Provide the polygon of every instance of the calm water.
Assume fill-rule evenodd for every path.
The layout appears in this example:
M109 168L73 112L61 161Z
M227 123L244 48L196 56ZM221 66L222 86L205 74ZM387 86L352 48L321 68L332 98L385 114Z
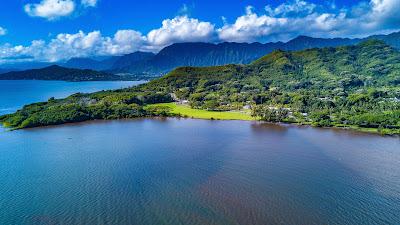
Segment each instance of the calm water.
M108 81L90 82L74 82L52 81L0 81L0 115L14 112L23 106L23 105L35 102L46 101L51 97L60 98L66 97L77 92L86 93L94 92L104 90L108 90L128 87L144 82L126 81L120 81L112 82Z
M240 121L212 121L181 119L142 119L126 121L96 122L0 133L0 224L264 224L400 224L400 138L378 136L328 129L301 128Z

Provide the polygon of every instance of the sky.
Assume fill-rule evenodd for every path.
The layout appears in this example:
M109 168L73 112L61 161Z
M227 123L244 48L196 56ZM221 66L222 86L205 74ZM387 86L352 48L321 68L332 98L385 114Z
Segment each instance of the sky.
M25 0L0 0L0 64L24 61L46 61L51 62L67 60L73 57L90 57L112 55L121 55L137 51L149 51L156 52L168 45L179 42L258 42L287 41L299 35L305 35L315 37L361 37L373 34L388 33L400 30L400 0L334 0L328 1L314 0L153 0Z

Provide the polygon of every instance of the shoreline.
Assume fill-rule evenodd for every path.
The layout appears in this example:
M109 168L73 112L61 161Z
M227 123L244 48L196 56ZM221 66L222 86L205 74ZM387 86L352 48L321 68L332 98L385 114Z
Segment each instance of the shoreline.
M383 137L400 137L400 134L394 133L383 133L379 132L377 128L369 128L347 127L334 126L330 127L320 127L314 126L310 124L299 123L277 122L271 122L254 119L252 120L230 119L209 119L184 116L174 115L176 116L164 116L166 117L158 116L149 116L133 118L119 119L114 119L106 120L108 119L90 120L50 125L34 127L26 128L13 128L7 127L4 123L0 123L0 132L6 131L7 132L11 131L24 130L30 130L48 128L53 128L65 126L85 125L86 124L108 122L117 122L130 121L150 119L159 119L163 120L172 119L182 119L195 120L218 121L235 121L255 123L263 124L268 125L272 125L286 127L307 128L319 129L337 131L342 131L351 132L359 134L370 135L377 135Z
M115 119L99 119L57 123L47 125L32 127L13 127L8 125L7 122L0 121L0 126L2 130L7 131L23 130L35 128L59 126L61 125L82 123L92 121L107 121L130 120L152 118L174 118L210 120L232 121L232 120L253 122L260 122L268 124L285 125L291 125L299 127L307 127L327 129L345 130L384 136L393 136L400 137L400 129L394 129L382 128L384 129L352 126L344 124L335 124L331 126L314 126L311 122L303 121L288 121L276 122L264 121L251 116L250 110L224 111L210 111L202 109L196 109L184 104L178 104L174 101L169 103L159 103L146 105L142 108L150 112L160 110L157 114L149 113L149 115L138 117Z
M153 106L167 106L171 108L171 112L170 112L173 117L179 117L196 119L215 120L232 120L253 121L257 121L274 124L290 124L298 126L307 126L317 128L322 128L326 129L329 128L333 128L343 130L352 130L365 133L369 133L381 135L396 136L400 136L400 131L387 129L379 130L379 128L366 128L354 126L350 126L343 124L338 124L328 127L313 126L311 123L307 122L284 121L280 122L275 122L263 121L253 117L246 113L246 111L228 111L220 112L210 111L199 109L193 109L185 105L181 105L174 103L162 103L158 104L154 104ZM225 116L221 116L222 113ZM238 115L240 117L234 117ZM245 119L241 119L242 116Z

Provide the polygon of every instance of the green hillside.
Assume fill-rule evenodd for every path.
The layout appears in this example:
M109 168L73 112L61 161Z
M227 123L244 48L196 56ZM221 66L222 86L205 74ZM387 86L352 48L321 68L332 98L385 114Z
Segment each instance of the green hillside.
M95 119L113 119L160 115L177 115L168 106L151 107L145 106L150 104L177 101L188 102L191 108L215 111L240 111L251 107L253 117L268 121L309 124L322 127L336 126L378 131L385 133L400 133L400 53L396 50L380 41L370 40L358 45L334 48L311 49L297 52L276 51L259 59L248 65L231 65L211 67L180 67L161 78L135 88L89 94L77 94L62 100L51 100L45 103L32 104L13 114L0 118L7 125L14 128L31 127Z

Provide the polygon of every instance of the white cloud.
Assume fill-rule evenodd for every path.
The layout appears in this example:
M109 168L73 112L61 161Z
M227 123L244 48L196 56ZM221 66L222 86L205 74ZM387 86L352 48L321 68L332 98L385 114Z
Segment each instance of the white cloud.
M53 20L61 17L70 15L75 9L75 4L73 0L43 0L39 3L35 4L26 4L24 7L25 12L30 16L35 17L40 17L45 18L49 20Z
M366 14L366 19L371 25L372 26L382 26L382 28L388 28L397 27L397 29L400 25L400 1L398 0L371 0L370 4L371 10L367 16Z
M117 55L129 53L140 50L144 50L146 42L146 38L139 32L132 30L120 30L115 33L115 34L113 38L106 38L107 42L107 43L104 48L104 53L103 51L102 55Z
M103 37L100 31L95 31L87 33L80 31L74 34L60 34L55 38L51 40L47 43L42 40L33 41L30 46L12 46L8 44L0 46L0 62L14 61L18 61L18 59L26 60L27 59L32 60L56 62L56 61L65 60L74 57L87 57L99 55L118 55L130 53L141 49L144 44L145 38L138 32L131 30L120 30L112 37Z
M1 27L0 28L0 36L2 36L6 34L7 32L7 30L5 28Z
M259 16L253 12L253 8L249 6L246 9L246 14L238 18L234 24L225 24L222 28L218 29L219 37L222 40L238 42L255 41L260 37L264 36L269 35L275 32L280 32L275 29L285 26L288 22L288 18L277 18L265 15Z
M307 1L299 0L294 0L296 1L284 3L274 8L268 5L264 8L270 16L286 16L296 14L296 15L303 14L309 14L313 12L316 8L317 7L315 4L306 2Z
M68 59L74 57L87 57L99 55L120 55L130 53L136 51L157 51L166 46L176 42L205 41L211 41L215 33L214 25L184 16L179 16L173 19L164 20L161 28L152 30L146 35L134 30L119 30L111 37L103 36L100 31L95 31L87 33L80 31L74 34L59 34L53 39L47 42L41 40L33 41L30 46L12 46L8 44L0 47L0 62L4 62L7 59L11 58L14 60L20 58L26 59L26 56L31 56L28 58L43 61L49 61L53 62Z
M85 7L95 7L97 4L98 0L81 0L81 4Z
M181 15L188 15L190 14L190 10L188 6L185 4L184 3L180 9L179 8L178 14Z
M295 0L293 1L284 3L274 8L270 6L265 7L266 13L260 15L255 13L252 7L247 7L246 14L237 18L235 22L231 24L224 22L224 26L218 30L219 38L225 41L252 42L253 41L268 41L287 40L295 37L299 35L305 35L321 37L338 37L342 36L350 37L363 36L387 30L391 30L398 29L400 25L400 4L399 0L371 0L368 4L360 3L351 9L343 9L335 10L335 7L328 7L320 6L301 0Z
M134 30L120 30L110 36L103 36L100 31L94 31L87 33L80 31L74 34L59 34L49 41L37 40L26 46L14 46L10 44L0 45L0 63L22 60L53 61L66 60L73 57L88 57L102 55L118 55L130 53L136 51L151 51L155 52L168 45L179 42L216 42L225 41L246 42L261 41L259 42L288 40L299 35L307 35L317 37L348 37L361 36L398 30L400 26L400 7L399 0L372 0L368 2L360 3L350 8L337 9L328 4L324 6L309 3L304 0L295 0L281 4L274 8L266 5L264 13L257 14L251 6L247 7L244 15L240 16L232 23L222 16L224 26L217 28L212 23L192 18L186 15L180 15L174 18L164 20L159 28L151 30L147 35ZM49 9L58 9L66 15L65 8L54 5L67 3L73 0L43 0L40 4L28 5L29 10L34 11L42 16L47 15L48 20L57 18L55 12ZM6 31L0 27L0 35L4 34ZM82 5L85 0L81 0Z
M162 26L161 28L150 31L147 36L147 39L150 45L155 48L159 48L173 43L181 42L185 42L192 41L190 42L203 41L211 41L215 32L214 25L208 22L203 22L196 19L190 18L187 16L179 16L172 19L167 19L162 22Z
M50 20L54 20L63 17L71 15L77 8L75 0L41 0L41 3L30 4L26 4L24 7L25 12L30 16L35 17L39 17L44 18ZM91 7L95 7L99 0L80 0L82 6L80 9Z
M85 33L81 31L75 34L60 34L48 44L44 50L46 53L43 57L50 61L56 61L73 57L86 57L96 55L118 55L130 53L139 50L143 46L144 38L141 33L131 30L120 30L112 37L105 37L98 31L94 31L89 33Z

